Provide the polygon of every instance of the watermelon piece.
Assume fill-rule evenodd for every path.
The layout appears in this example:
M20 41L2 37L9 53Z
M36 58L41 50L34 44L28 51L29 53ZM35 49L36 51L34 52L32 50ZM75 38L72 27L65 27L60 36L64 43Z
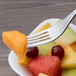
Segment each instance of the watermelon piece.
M40 72L41 73L46 74L46 75L51 76L61 76L60 62L60 59L58 57L54 56L43 56L39 55L39 56L33 59L29 62L28 66L30 70L33 74L34 76L38 76Z

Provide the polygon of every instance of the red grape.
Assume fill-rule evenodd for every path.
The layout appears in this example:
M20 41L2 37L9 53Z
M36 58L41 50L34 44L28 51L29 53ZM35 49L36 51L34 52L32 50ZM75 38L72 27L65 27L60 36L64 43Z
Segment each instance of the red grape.
M61 47L63 46L57 45L53 47L51 53L53 56L58 56L61 60L63 58L64 54L64 49Z
M28 48L28 50L26 54L27 57L32 58L36 57L38 55L38 51L39 52L37 47L30 47L32 48Z

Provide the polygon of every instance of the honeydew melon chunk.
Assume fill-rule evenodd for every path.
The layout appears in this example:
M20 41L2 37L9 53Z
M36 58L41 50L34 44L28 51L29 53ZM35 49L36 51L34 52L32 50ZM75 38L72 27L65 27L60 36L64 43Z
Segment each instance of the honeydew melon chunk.
M62 76L76 76L76 68L72 69L70 69L62 71Z
M48 76L48 75L41 73L40 72L38 76Z
M48 55L48 52L49 54L53 46L57 45L56 44L55 42L51 42L51 43L46 44L39 46L38 47L40 56L41 55Z
M52 47L56 45L55 42L52 42L50 43L38 46L40 56L41 55L49 55L47 54L51 51ZM44 26L39 29L36 33L44 30L50 27L51 27L50 23L46 23Z
M64 46L72 44L74 42L76 42L76 32L74 31L69 27L68 27L64 33L56 40L54 41L57 43L61 42ZM58 24L60 21L59 19Z

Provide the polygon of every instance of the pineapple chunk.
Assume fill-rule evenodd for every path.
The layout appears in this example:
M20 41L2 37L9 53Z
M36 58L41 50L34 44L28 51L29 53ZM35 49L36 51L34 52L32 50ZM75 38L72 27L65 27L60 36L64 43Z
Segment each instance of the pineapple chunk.
M17 60L18 64L24 65L28 65L28 64L31 59L29 58L25 55L24 59L23 60L22 62L19 58Z
M36 33L44 30L50 27L51 27L50 23L46 23L45 25L41 27L37 32L36 30Z
M66 46L65 50L64 48L65 53L64 57L61 62L61 68L63 69L67 69L76 68L76 53L70 46Z

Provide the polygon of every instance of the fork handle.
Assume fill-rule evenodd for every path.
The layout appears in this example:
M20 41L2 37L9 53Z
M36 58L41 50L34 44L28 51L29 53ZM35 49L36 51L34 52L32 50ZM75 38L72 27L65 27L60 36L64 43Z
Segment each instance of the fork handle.
M73 11L66 17L62 20L61 21L61 22L57 24L62 25L63 23L63 27L66 28L68 24L69 26L70 23L74 18L76 14L76 9ZM65 26L64 27L64 25L65 25Z

